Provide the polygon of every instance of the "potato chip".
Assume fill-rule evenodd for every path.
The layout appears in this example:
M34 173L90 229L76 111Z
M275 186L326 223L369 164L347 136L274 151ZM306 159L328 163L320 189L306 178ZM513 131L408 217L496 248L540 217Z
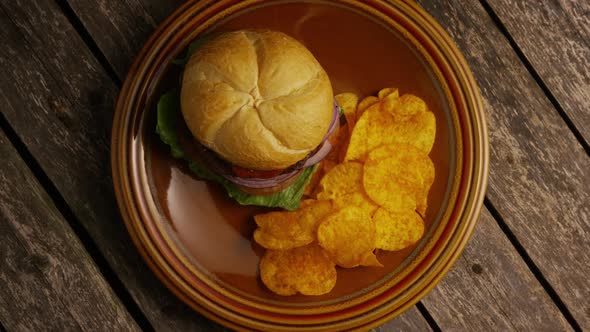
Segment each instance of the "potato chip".
M331 171L337 164L338 163L330 160L324 160L323 163L324 163L323 168L324 173L323 176L325 176L325 174Z
M396 99L399 97L399 93L398 89L394 88L385 88L381 90L380 90L378 94L378 98L382 100L383 99L387 98L392 99Z
M379 207L376 203L371 200L364 190L352 193L349 193L332 200L334 209L338 210L349 206L353 206L358 207L364 210L372 216L373 214ZM327 199L324 193L318 193L318 199Z
M367 109L371 106L375 105L379 103L379 98L378 98L374 96L369 96L365 98L358 104L356 112L357 121L365 111Z
M320 188L317 198L323 200L329 200L351 195L355 193L364 193L362 182L363 165L357 162L333 163L327 160L324 160L326 173L320 182L319 188Z
M363 191L363 187L362 183L363 179L363 165L356 162L344 162L346 163L337 164L327 173L325 175L320 182L321 192L318 196L323 198L321 199L335 199L350 193L361 192Z
M422 180L422 189L417 195L417 207L416 209L419 214L424 217L426 214L428 203L428 195L435 178L435 169L431 159L429 157L427 160L423 160L420 164L420 168L418 170Z
M372 106L363 113L352 132L349 145L344 160L348 161L353 160L364 161L368 152L379 146L397 143L405 143L413 145L427 153L431 151L436 136L436 120L433 113L426 111L424 102L415 96L405 95L394 102L384 101L383 103Z
M398 100L397 105L392 111L395 113L402 115L414 115L419 113L423 113L428 111L426 103L418 97L410 94L406 94L401 96Z
M316 172L315 172L310 180L310 183L305 187L304 195L309 198L316 198L317 194L321 192L320 180L334 167L337 165L338 161L333 161L327 158L321 161L319 166Z
M408 144L397 144L383 146L370 152L364 167L363 178L363 185L368 196L378 204L394 212L417 209L417 201L423 202L423 194L427 193L434 179L434 167L431 160L423 151Z
M388 111L390 112L398 107L399 102L400 104L399 91L396 89L391 88L389 89L383 89L387 91L380 91L380 95L383 95L383 97L380 97L381 101L381 110L384 111Z
M418 241L422 236L424 232L424 222L420 216L415 212L410 210L396 213L390 212L383 208L379 208L374 214L373 219L376 229L376 247L380 249L395 251L409 247Z
M380 104L374 104L368 108L358 120L352 131L348 145L348 148L344 157L345 161L353 160L364 161L365 158L368 152L368 147L374 145L369 143L369 136L372 125L373 126L380 123L384 117L392 117L380 111Z
M378 260L371 258L374 254L376 234L375 225L370 216L365 210L357 207L346 207L333 214L330 215L319 225L317 234L318 242L330 255L335 260L336 264L342 267L350 268L365 264L370 264L377 267Z
M359 264L360 266L377 267L383 267L384 265L380 262L379 261L375 253L371 252L366 255L365 256L363 259L361 264Z
M411 144L419 148L428 153L430 152L434 143L436 131L436 120L434 114L428 111L426 104L422 99L412 95L406 94L393 101L387 100L382 103L381 109L392 114L394 118L394 122L398 124L391 135L397 136L396 142Z
M382 171L391 165L391 159L387 159L383 163L379 163L375 169L379 169L380 173L371 173L366 175L366 190L369 197L378 204L393 211L414 210L417 208L416 196L420 188L416 185L412 185L393 179L388 179L385 183L382 177L388 173ZM375 171L372 168L370 172Z
M340 209L349 206L355 206L364 210L371 216L379 206L369 198L365 191L362 183L363 179L363 165L356 162L347 162L335 165L333 169L327 173L320 182L320 191L317 195L317 199L322 200L332 200L335 209Z
M273 212L257 215L254 217L258 227L254 233L254 238L257 243L268 249L284 250L306 245L316 240L316 233L318 225L326 216L332 212L332 205L330 201L306 200L302 202L300 209L295 211Z
M382 146L370 152L367 162L377 162L385 159L394 157L404 164L405 172L406 177L411 180L418 179L422 183L427 183L431 184L434 179L434 165L428 156L421 150L409 144L392 144Z
M365 156L367 152L368 128L369 118L374 114L379 112L379 106L373 106L371 111L368 111L364 113L358 118L355 126L351 132L346 153L343 160L348 161L355 160L362 161Z
M357 95L353 93L342 93L335 96L335 98L338 104L342 109L348 125L349 130L352 130L356 121L356 111L359 99Z
M331 291L335 285L337 277L335 265L326 252L326 251L316 244L309 245L288 250L267 250L260 262L260 275L263 282L270 290L277 294L286 296L295 294L298 292L304 295L320 295L325 294Z
M393 142L410 144L429 154L434 144L436 132L436 122L434 114L431 112L423 112L411 116L407 116L404 121L400 121L391 134L397 137Z
M397 147L393 146L386 146L381 149L381 153L388 150L388 153L392 153L401 149L403 152L401 155L402 163L406 163L406 173L408 177L403 180L408 182L412 182L416 180L421 186L421 190L418 191L416 196L418 212L424 215L427 205L427 197L435 178L435 169L432 160L421 150L407 144L399 144Z

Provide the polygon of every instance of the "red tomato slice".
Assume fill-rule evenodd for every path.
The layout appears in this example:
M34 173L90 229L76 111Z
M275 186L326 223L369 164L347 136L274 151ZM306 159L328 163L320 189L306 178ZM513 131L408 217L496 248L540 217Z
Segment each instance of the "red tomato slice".
M285 170L277 170L263 171L251 170L243 168L238 166L232 165L232 170L235 175L242 178L261 178L266 179L274 177L280 175Z

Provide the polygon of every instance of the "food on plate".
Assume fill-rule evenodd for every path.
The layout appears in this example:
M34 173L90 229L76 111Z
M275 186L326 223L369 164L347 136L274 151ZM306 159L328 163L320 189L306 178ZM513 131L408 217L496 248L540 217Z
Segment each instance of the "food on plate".
M345 162L336 165L328 172L324 176L320 182L320 191L317 195L317 200L331 200L337 210L347 206L355 206L361 208L371 214L379 207L367 196L363 186L363 164L356 162Z
M422 237L424 230L424 222L421 217L417 212L409 210L398 212L393 212L389 211L385 208L379 208L372 217L375 224L376 232L376 241L375 246L379 249L394 251L403 249L415 243Z
M275 293L281 295L293 295L298 292L304 295L320 295L328 292L335 286L337 275L335 265L324 249L316 244L311 244L306 246L285 250L267 250L260 262L260 275L262 280L267 287Z
M371 266L382 266L377 260L373 252L375 248L376 238L376 229L370 213L366 210L355 206L349 206L331 214L322 221L317 230L318 244L328 252L336 264L342 267L349 268L355 267L360 265Z
M255 221L258 227L254 234L254 238L256 242L265 248L269 249L284 250L302 246L314 242L317 238L316 234L318 225L332 210L332 205L330 201L306 200L301 203L301 208L295 211L279 212L272 212L255 216Z
M242 30L225 33L195 42L186 58L178 63L184 66L180 91L165 94L159 101L157 130L163 142L169 145L173 156L188 161L190 167L200 178L220 183L231 197L242 205L257 205L295 210L299 205L306 185L310 180L319 162L333 149L329 139L339 126L339 109L336 105L329 77L311 52L295 39L283 33L265 30Z
M322 199L332 199L336 200L346 195L362 190L363 180L362 174L363 170L363 166L361 163L353 162L347 162L335 165L330 171L326 173L320 181L321 191L319 195Z
M379 98L374 96L369 96L365 98L358 104L358 106L356 112L356 117L357 119L361 117L362 113L369 107L378 103L379 102Z
M434 114L427 110L426 104L420 98L410 95L405 95L398 97L396 91L366 109L358 119L351 135L348 149L344 160L351 160L364 161L368 152L382 145L401 143L411 144L428 154L431 150L434 143L436 128L436 124Z
M378 99L381 100L382 100L388 97L391 99L394 99L399 97L399 93L398 89L390 87L386 88L384 88L379 91L378 94Z
M363 170L363 185L369 197L375 202L391 211L415 210L419 207L419 213L425 214L427 194L434 180L434 166L431 160L424 152L409 144L393 144L381 146L369 153Z
M330 292L335 285L337 275L334 265L344 269L362 266L379 268L383 266L379 261L379 251L398 251L413 245L423 236L425 229L424 219L427 210L428 194L435 178L435 167L428 155L434 143L436 129L434 116L420 98L408 94L400 96L396 88L386 88L379 91L378 96L369 96L358 103L358 97L350 93L340 94L335 97L342 108L346 123L337 130L332 139L334 149L320 164L317 172L305 192L306 198L298 211L275 211L254 216L258 227L253 235L256 242L268 249L260 264L261 279L270 290L281 295L292 295L298 293L306 295L320 295ZM330 282L320 286L318 280L327 280L329 269ZM334 269L333 276L330 268L320 267L324 263ZM295 277L295 271L304 271L299 277ZM309 264L304 260L303 256L310 258ZM315 259L304 255L318 255ZM305 279L309 288L303 287Z

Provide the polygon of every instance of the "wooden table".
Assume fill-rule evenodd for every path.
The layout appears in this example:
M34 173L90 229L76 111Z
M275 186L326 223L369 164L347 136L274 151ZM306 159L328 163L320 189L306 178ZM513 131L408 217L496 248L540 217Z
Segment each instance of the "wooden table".
M220 331L224 329L198 315L172 295L147 268L131 242L118 213L111 182L109 154L110 128L117 93L135 54L159 23L183 1L179 0L12 0L0 2L0 128L0 331L97 330ZM378 330L553 331L590 329L590 73L590 0L420 0L420 4L442 24L467 58L481 89L487 111L491 145L490 185L479 224L463 255L439 285L416 306Z

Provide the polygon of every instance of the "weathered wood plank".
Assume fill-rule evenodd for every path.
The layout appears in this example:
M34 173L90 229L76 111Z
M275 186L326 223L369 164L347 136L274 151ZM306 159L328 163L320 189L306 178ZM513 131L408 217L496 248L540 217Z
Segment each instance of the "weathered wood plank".
M15 2L0 5L0 40L6 41L0 57L1 68L0 95L6 106L2 111L34 155L98 245L108 261L151 323L158 330L221 331L225 329L195 313L166 290L145 267L135 249L131 244L117 211L111 186L108 141L114 102L117 91L115 86L102 71L99 65L55 6L50 3ZM384 325L407 330L428 330L428 326L419 312L414 308L390 324Z
M572 329L547 294L506 238L489 212L484 209L474 234L462 255L449 273L428 296L421 300L443 331L449 330L486 331L568 331Z
M417 306L413 306L413 307L404 312L403 314L388 322L380 326L369 331L370 332L384 332L393 331L406 332L419 331L421 332L432 331L432 330L425 319L416 307Z
M171 294L147 268L133 245L120 218L114 197L110 175L109 143L112 118L117 89L55 4L50 1L11 1L0 3L0 40L4 41L0 54L0 99L3 103L2 112L70 206L76 216L91 236L110 265L151 323L157 330L188 331L210 331L219 327L194 312Z
M134 58L158 23L164 20L170 13L184 2L183 0L170 0L166 1L156 0L122 0L117 1L109 0L90 1L80 0L68 0L71 6L92 36L102 33L102 38L94 38L112 66L120 77L124 77ZM121 15L121 13L136 13L133 15Z
M590 143L590 78L590 67L587 63L590 59L590 1L561 0L539 1L487 0L490 5L526 57L584 138L586 143Z
M2 160L0 167L0 263L0 319L7 328L13 331L68 330L112 330L139 331L138 326L109 286L72 230L57 210L2 132L0 130L0 153Z
M514 234L578 322L583 328L590 329L590 284L586 281L590 272L590 218L590 159L530 74L522 64L505 38L499 31L478 1L470 0L441 2L430 0L419 1L443 26L456 42L468 61L481 89L487 111L491 146L490 179L488 196Z
M40 259L31 258L36 256L31 256L9 228L9 223L1 219L0 228L2 245L0 246L3 262L0 271L0 280L3 284L0 301L0 315L7 327L14 331L32 331L46 329L54 331L63 330L81 330L80 326L64 304L60 301L60 297L36 267L41 264ZM29 319L28 313L33 313L36 319ZM43 264L47 264L47 260L43 259ZM13 307L13 302L18 305Z

